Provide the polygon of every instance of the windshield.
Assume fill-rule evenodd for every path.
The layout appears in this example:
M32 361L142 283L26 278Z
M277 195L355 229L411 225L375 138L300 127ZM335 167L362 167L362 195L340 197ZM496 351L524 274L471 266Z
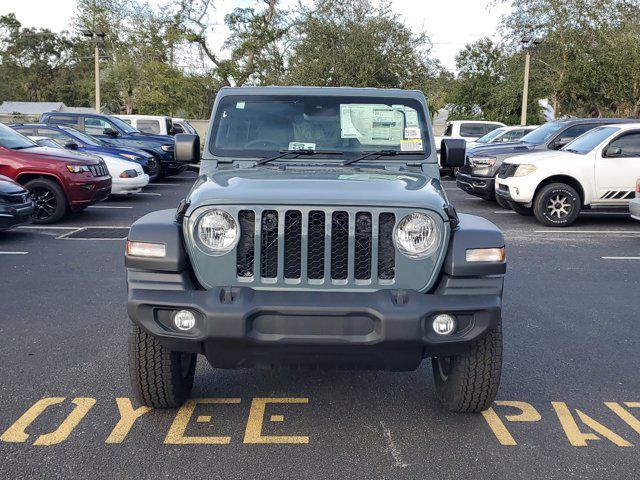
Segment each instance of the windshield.
M611 135L620 129L617 127L599 127L589 131L578 137L560 150L562 150L574 153L585 154L590 152L601 143L607 139Z
M476 139L476 143L481 143L483 144L488 143L492 140L499 135L500 135L505 132L506 129L502 128L498 128L488 133L477 140Z
M68 133L85 144L92 146L100 146L104 144L96 139L75 129L68 127L61 127L63 131Z
M272 156L283 150L304 150L333 151L353 156L359 155L366 151L387 150L391 151L414 152L416 157L423 158L429 154L429 142L423 108L418 101L408 98L360 97L303 95L235 95L223 97L216 110L209 148L214 155L222 157L254 158Z
M560 122L548 122L537 128L521 138L521 141L524 142L534 144L540 144L544 143L552 137L558 130L563 124Z
M135 133L141 133L137 129L128 124L119 118L110 116L109 120L119 128L126 133L130 134Z
M30 148L36 146L36 143L7 126L0 123L0 146L4 147L4 148L17 150L18 149Z

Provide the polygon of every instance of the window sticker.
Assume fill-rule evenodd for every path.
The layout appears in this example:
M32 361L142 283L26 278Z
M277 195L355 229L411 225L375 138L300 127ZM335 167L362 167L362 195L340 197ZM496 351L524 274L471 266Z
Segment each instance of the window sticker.
M413 151L422 151L423 147L422 140L418 139L408 139L406 140L401 140L400 145L402 151L408 151L406 152Z
M421 133L420 128L414 127L406 127L404 130L404 137L407 139L421 139Z
M245 102L243 101L241 101L236 103L236 109L244 109L245 107Z
M288 148L290 150L315 150L316 148L316 143L302 142L290 142Z

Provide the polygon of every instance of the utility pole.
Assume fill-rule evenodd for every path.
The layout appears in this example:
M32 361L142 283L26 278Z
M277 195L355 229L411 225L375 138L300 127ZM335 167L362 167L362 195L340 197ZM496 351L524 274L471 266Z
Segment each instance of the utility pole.
M527 37L523 37L521 40L521 44L526 48L525 63L523 83L522 105L521 110L521 125L524 126L527 124L528 90L529 84L530 60L530 52L529 45L534 45L535 46L541 44L543 39Z
M101 111L100 79L100 67L99 63L100 57L100 52L99 47L104 45L104 40L105 34L98 31L87 29L85 29L80 31L85 37L92 38L94 42L94 52L95 62L94 66L95 86L95 107L96 113L100 113Z

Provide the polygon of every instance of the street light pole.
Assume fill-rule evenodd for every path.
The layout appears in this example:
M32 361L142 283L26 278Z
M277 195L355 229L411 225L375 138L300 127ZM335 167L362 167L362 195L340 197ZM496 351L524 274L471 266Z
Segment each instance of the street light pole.
M530 54L527 49L525 60L524 78L523 87L522 101L521 118L521 125L524 126L527 124L527 117L528 95L529 72L530 68Z
M101 113L101 107L100 109L101 104L100 91L100 79L99 56L99 52L98 43L96 40L94 53L95 55L95 65L94 69L95 81L95 107L96 113Z

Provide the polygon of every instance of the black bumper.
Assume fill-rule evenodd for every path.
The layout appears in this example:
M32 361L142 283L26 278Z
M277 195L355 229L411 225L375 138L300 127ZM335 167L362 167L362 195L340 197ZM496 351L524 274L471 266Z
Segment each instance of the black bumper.
M31 222L31 216L34 212L35 206L33 202L19 205L0 205L0 230L6 230L22 224L26 224Z
M494 199L495 179L492 177L484 177L476 176L460 172L458 172L456 179L456 183L459 188L472 195L480 197L489 200Z
M414 291L342 292L267 291L244 287L220 288L207 291L192 289L188 277L183 274L171 274L165 286L158 273L128 269L129 292L127 308L131 320L173 350L203 353L215 367L228 368L281 365L357 369L414 370L425 357L456 354L465 350L471 342L491 331L501 316L503 278L499 277L465 278L444 277L435 293L425 294ZM433 316L440 313L450 313L456 316L458 328L449 337L435 334L431 325ZM188 308L197 318L196 326L189 333L179 331L172 325L172 312Z
M496 187L495 191L496 195L501 197L502 198L509 201L513 201L513 200L510 193L509 187L505 185L501 185L503 186Z

